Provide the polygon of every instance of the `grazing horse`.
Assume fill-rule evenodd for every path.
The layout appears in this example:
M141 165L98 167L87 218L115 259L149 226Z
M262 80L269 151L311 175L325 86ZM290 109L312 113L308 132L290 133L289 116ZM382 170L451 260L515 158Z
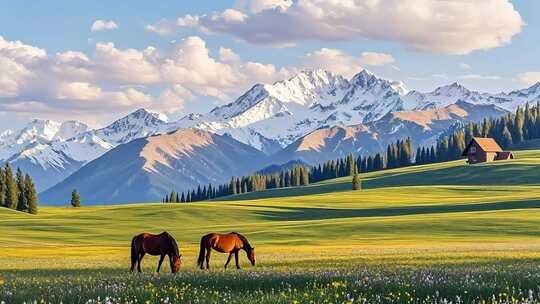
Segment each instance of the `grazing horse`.
M229 253L229 256L224 266L226 270L231 260L233 253L235 256L236 268L240 270L238 259L238 253L241 249L245 251L249 260L254 267L255 265L255 251L248 241L247 238L240 234L235 232L225 234L211 233L202 237L200 243L200 250L197 263L200 269L204 269L204 261L206 257L206 269L209 269L209 265L211 250L212 249L222 253Z
M163 261L166 255L168 255L170 264L171 272L175 273L179 271L181 264L181 256L179 252L179 248L174 238L168 232L162 232L161 234L155 235L148 233L143 233L136 236L132 239L131 246L131 272L133 272L137 262L137 268L138 272L141 272L141 261L145 254L147 253L154 256L160 256L157 271L159 273Z

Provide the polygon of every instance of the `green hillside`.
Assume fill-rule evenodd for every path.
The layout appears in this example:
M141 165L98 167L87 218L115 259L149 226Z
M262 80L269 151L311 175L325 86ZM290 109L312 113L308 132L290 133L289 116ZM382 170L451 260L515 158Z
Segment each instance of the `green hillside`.
M255 297L259 303L352 303L348 295L353 295L359 303L432 303L435 291L443 297L464 299L461 303L481 303L485 299L494 299L492 303L514 303L538 287L538 267L540 253L540 151L516 152L518 160L470 166L460 161L382 171L362 175L364 190L351 192L350 178L334 179L306 187L274 190L231 197L227 200L184 204L150 204L72 208L42 207L37 216L0 208L0 300L9 303L35 302L46 303L98 303L114 294L117 302L156 303L192 303L193 298L205 303L252 303ZM146 257L143 261L143 275L129 275L129 246L132 236L144 231L157 233L168 230L180 243L184 265L179 276L150 274L156 269L157 257ZM237 231L245 234L257 250L257 267L248 266L243 253L239 262L247 271L222 271L227 254L214 254L211 263L213 270L207 273L195 269L199 238L211 231L222 232Z
M0 208L0 229L5 232L0 237L0 246L56 245L61 244L78 245L127 246L133 234L143 231L170 231L183 243L191 246L196 244L202 234L212 231L244 231L259 243L268 245L283 244L323 245L329 237L335 244L344 244L343 235L360 244L385 244L390 240L402 242L428 242L440 237L459 242L476 242L480 239L516 240L520 238L536 237L539 232L540 213L536 214L536 208L540 207L540 164L539 151L517 152L518 159L505 162L470 166L461 161L410 167L371 173L362 175L363 191L356 192L350 191L350 178L335 179L301 188L280 189L231 197L226 201L220 201L183 204L159 204L89 207L79 209L43 207L37 217Z
M514 151L516 159L508 161L496 163L469 165L464 160L408 167L362 174L362 188L371 189L387 187L431 185L509 185L540 185L540 175L534 169L540 167L540 150ZM304 187L281 189L274 189L261 192L250 193L228 197L221 200L246 200L318 194L351 190L351 178L346 177L321 182Z

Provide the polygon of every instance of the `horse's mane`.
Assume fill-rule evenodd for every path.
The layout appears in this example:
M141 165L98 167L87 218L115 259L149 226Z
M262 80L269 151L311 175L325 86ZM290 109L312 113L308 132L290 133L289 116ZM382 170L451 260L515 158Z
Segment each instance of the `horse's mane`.
M242 235L241 234L236 232L232 232L232 233L237 235L242 241L244 245L247 249L253 249L253 248L250 244L246 237Z
M174 253L175 251L176 256L180 256L179 252L179 248L176 241L169 233L165 232L164 232L165 234L168 238L170 242L173 247Z

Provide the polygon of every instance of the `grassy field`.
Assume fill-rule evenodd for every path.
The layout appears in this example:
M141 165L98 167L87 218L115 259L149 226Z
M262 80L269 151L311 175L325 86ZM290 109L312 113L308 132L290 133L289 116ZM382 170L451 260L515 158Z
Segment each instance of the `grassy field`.
M232 197L222 201L187 204L156 204L70 208L41 208L37 217L0 208L0 301L19 303L36 300L53 303L206 303L392 303L443 303L445 299L454 303L506 303L513 299L517 303L534 303L540 294L540 150L516 152L517 159L506 162L470 166L460 161L389 170L362 175L363 191L350 191L350 178L331 180L306 187L275 190ZM176 276L153 274L157 261L153 256L145 258L142 275L129 275L129 243L132 236L143 231L159 232L164 230L173 234L180 244L184 262L182 273ZM258 261L255 269L249 266L242 256L244 270L224 272L221 268L227 256L214 254L212 264L213 270L209 273L198 271L194 267L200 236L211 231L224 232L237 231L246 235L256 248Z

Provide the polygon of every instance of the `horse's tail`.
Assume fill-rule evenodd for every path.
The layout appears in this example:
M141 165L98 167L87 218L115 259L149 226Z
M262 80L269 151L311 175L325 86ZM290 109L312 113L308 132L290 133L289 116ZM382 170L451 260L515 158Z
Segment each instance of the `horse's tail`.
M205 243L206 236L204 236L201 238L200 245L200 250L197 262L197 264L199 267L203 267L204 260L205 254Z
M137 252L135 244L135 240L137 239L137 236L134 236L131 242L131 270L133 271L135 264L137 260Z

